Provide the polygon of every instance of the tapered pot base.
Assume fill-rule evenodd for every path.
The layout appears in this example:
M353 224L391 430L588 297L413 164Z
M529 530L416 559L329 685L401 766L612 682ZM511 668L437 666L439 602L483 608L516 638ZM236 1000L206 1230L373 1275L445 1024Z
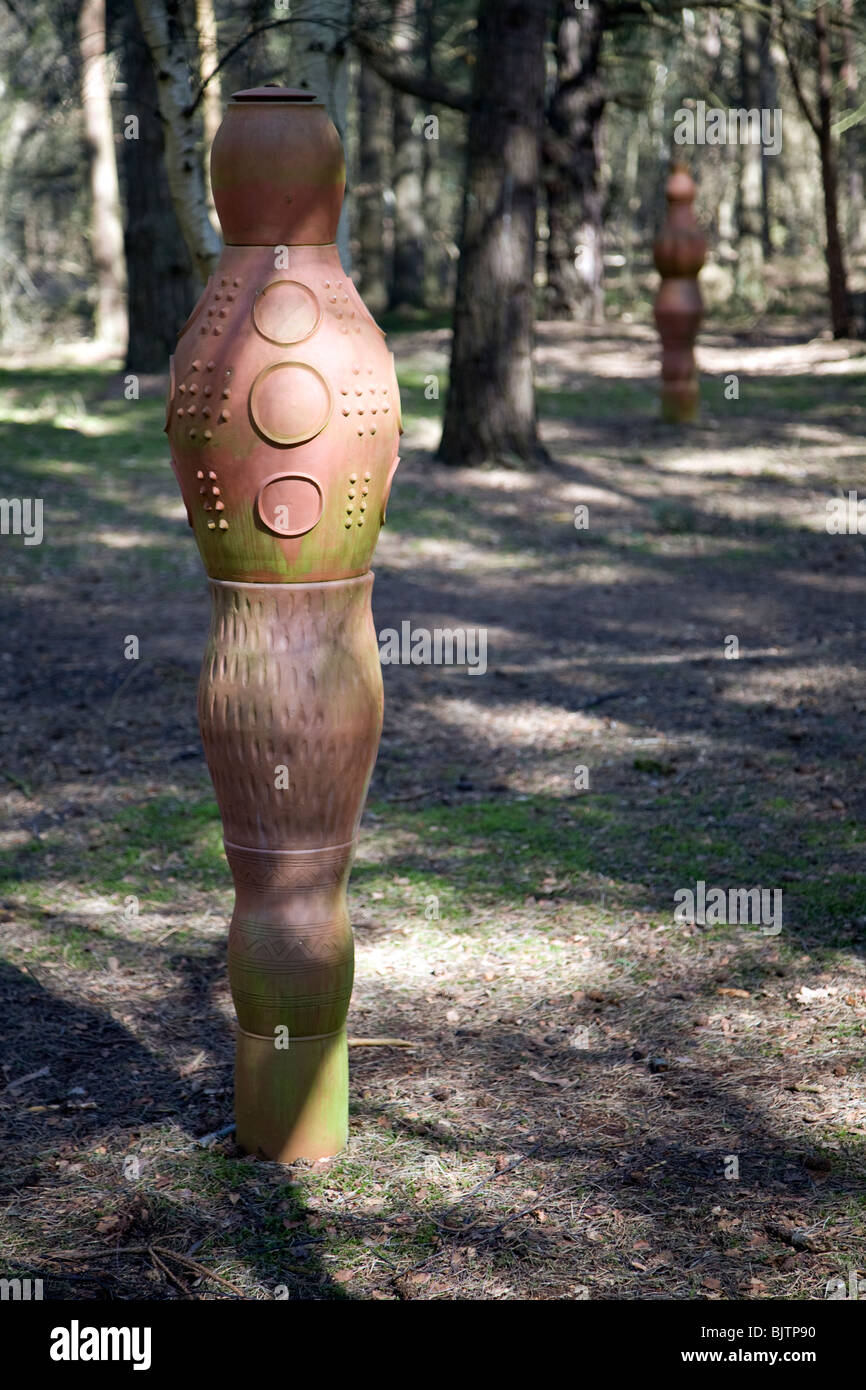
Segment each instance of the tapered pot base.
M333 1156L345 1147L348 1137L348 1051L346 1029L324 1038L289 1040L287 1048L276 1048L274 1039L254 1036L238 1029L235 1076L236 1141L244 1151L285 1164L300 1159L313 1160Z
M662 419L667 423L692 423L697 420L699 413L699 391L696 383L686 383L678 385L663 383L661 393Z

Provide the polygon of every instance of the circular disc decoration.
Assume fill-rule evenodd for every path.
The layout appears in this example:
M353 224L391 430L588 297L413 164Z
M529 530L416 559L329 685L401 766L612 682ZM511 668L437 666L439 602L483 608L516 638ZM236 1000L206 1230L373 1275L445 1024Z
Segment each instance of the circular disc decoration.
M328 422L331 411L331 395L327 384L316 368L300 362L279 362L267 367L258 375L251 389L249 407L253 423L265 439L275 444L292 445L303 443L318 435Z
M314 332L322 318L322 310L314 294L305 286L297 281L283 280L272 282L259 292L254 301L252 313L255 326L259 333L268 340L279 345L290 345L304 340Z
M294 537L302 535L311 530L321 518L323 507L323 494L318 482L312 477L302 474L275 474L265 480L260 487L255 503L255 511L264 526L274 534L283 537Z

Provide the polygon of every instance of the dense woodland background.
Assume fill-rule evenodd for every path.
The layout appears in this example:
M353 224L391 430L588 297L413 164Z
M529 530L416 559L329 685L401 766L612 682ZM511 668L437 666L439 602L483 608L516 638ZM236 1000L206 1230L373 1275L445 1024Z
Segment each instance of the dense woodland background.
M860 73L866 40L866 12L858 2L686 5L676 0L299 0L224 4L214 0L66 0L52 5L6 0L0 8L3 92L0 151L0 335L7 349L72 336L93 337L122 352L129 370L159 372L220 248L205 175L209 146L230 92L267 81L319 89L344 137L348 153L348 197L340 241L372 313L450 314L456 303L453 383L441 452L446 461L537 453L529 361L532 317L594 321L647 314L653 282L651 255L678 110L697 106L782 111L782 149L768 156L755 144L684 147L699 185L698 208L712 248L701 282L711 311L752 319L825 300L828 324L838 338L866 328L858 308L866 245L863 167L866 97Z

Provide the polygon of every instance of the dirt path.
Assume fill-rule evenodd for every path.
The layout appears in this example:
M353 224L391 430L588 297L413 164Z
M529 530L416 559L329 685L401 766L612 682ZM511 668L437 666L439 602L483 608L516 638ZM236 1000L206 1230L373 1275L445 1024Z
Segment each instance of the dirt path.
M158 400L127 407L100 373L18 372L2 381L1 441L14 495L45 495L51 528L42 548L3 543L3 894L5 1035L6 1265L43 1274L55 1296L182 1297L146 1246L186 1250L257 1298L285 1283L299 1297L824 1298L827 1279L863 1268L863 1040L866 1029L862 639L866 553L863 536L827 534L826 502L864 484L863 369L858 349L781 331L758 342L705 335L703 422L686 431L655 421L655 341L642 326L601 334L542 324L537 366L544 437L557 463L548 473L445 471L431 462L439 404L424 397L448 364L445 333L398 339L407 444L377 558L376 627L471 628L487 632L487 673L432 666L385 666L387 720L351 896L359 950L351 1032L409 1038L415 1050L356 1049L351 1144L332 1164L291 1174L192 1141L231 1118L231 1011L223 957L230 890L195 724L194 692L208 599L164 455ZM700 881L732 890L760 885L784 895L783 930L674 922L674 895ZM123 662L123 638L139 635L142 661Z

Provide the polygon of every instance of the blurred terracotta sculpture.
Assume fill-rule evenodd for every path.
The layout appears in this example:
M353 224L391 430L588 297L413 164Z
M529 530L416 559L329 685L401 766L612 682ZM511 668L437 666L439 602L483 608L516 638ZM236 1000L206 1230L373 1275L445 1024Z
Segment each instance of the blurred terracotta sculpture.
M235 93L213 145L212 188L226 243L221 259L182 333L172 362L166 426L175 471L212 590L212 622L199 686L199 718L205 752L222 817L225 847L237 894L229 938L229 974L238 1023L235 1083L237 1141L245 1150L284 1162L332 1155L346 1143L348 1107L346 1018L353 980L353 943L345 896L360 818L378 746L383 710L381 669L371 610L371 561L396 466L401 417L393 357L340 262L335 237L345 183L344 155L336 129L311 93L268 87Z
M684 164L674 163L666 186L667 214L665 223L654 245L654 261L662 280L653 308L662 346L662 373L661 398L663 418L670 422L689 422L697 418L699 403L698 378L694 354L694 345L703 313L703 306L697 279L706 255L706 241L697 223L693 206L696 189L693 179Z

